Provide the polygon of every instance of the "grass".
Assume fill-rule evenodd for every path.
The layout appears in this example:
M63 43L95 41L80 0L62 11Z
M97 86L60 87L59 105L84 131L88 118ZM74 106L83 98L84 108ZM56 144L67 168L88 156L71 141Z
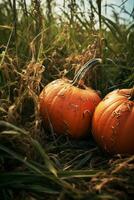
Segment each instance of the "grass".
M110 156L105 154L98 148L90 134L85 140L73 140L64 135L59 137L53 137L51 134L44 130L38 107L38 96L43 87L51 81L65 76L72 80L75 72L85 63L92 58L100 56L103 60L103 65L87 74L86 82L87 86L92 86L93 88L101 91L103 97L110 91L117 88L126 88L134 86L134 60L133 56L134 48L134 24L130 23L124 24L120 23L120 18L115 14L115 19L109 19L102 15L101 10L101 1L97 1L97 7L92 0L89 3L89 16L84 13L84 0L80 6L71 1L67 10L67 2L66 0L60 15L53 14L53 4L48 0L45 14L42 8L42 1L36 1L28 6L25 0L23 4L20 0L17 4L5 0L0 3L0 16L1 20L0 29L0 198L3 200L27 200L50 199L61 200L80 199L107 200L132 199L134 194L134 156L126 155L120 155ZM95 25L99 20L99 30Z
M31 137L30 133L11 124L4 121L0 121L0 126L2 129L0 136L1 140L0 145L0 160L1 164L0 169L0 191L2 199L17 199L17 195L21 199L46 199L44 198L53 199L85 199L89 198L96 199L132 199L133 193L133 167L134 156L124 156L118 155L111 158L101 152L93 143L89 144L89 142L83 141L68 141L64 138L59 138L55 141L50 141L42 146L39 142ZM29 143L26 153L23 145L23 149L13 144L16 142L25 142ZM30 156L28 151L33 152Z

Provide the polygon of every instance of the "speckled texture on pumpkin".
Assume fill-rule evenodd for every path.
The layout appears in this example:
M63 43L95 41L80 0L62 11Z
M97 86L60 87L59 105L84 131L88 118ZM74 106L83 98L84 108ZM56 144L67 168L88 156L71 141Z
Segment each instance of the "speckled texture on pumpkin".
M122 153L128 153L133 154L134 152L134 101L131 100L131 95L132 89L124 89L120 90L116 90L110 93L100 102L95 111L93 118L93 124L92 122L93 127L92 130L94 138L101 148L108 152L113 154Z
M90 129L91 129L91 122L92 116L96 106L101 100L97 93L97 92L92 89L85 86L84 89L82 89L72 85L70 81L66 79L59 79L52 82L45 87L40 95L39 100L40 98L40 109L42 117L47 127L51 127L56 134L67 134L72 137L74 138L78 138L83 137L88 134Z

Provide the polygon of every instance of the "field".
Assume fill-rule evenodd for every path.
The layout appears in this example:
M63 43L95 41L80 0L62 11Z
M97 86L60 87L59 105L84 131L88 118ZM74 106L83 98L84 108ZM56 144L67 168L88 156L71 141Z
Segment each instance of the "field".
M127 1L122 0L120 4L113 5L110 1L91 1L64 0L59 6L59 1L53 0L4 0L0 2L0 200L73 200L77 199L84 200L132 200L134 195L134 155L123 154L109 155L101 150L95 142L92 136L91 130L89 130L89 135L81 140L71 139L65 134L58 136L52 131L46 130L39 111L39 95L42 90L47 84L56 79L66 77L71 80L84 63L93 58L101 58L103 62L100 67L95 68L86 74L85 85L93 88L101 93L101 98L115 89L128 88L134 88L134 5L132 0L131 13L126 7ZM106 14L112 6L112 16L107 16Z

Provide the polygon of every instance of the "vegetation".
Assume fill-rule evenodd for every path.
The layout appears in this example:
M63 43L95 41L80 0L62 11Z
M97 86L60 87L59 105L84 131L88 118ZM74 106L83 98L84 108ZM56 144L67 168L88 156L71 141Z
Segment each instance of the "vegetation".
M104 154L96 145L90 133L86 140L71 140L66 136L56 137L55 135L44 130L38 107L38 97L43 87L51 81L65 76L71 79L79 68L85 63L92 58L99 57L103 59L103 65L87 74L86 84L101 92L102 97L110 91L117 88L129 88L134 86L134 25L133 21L134 17L134 8L130 14L125 8L126 1L122 1L119 9L128 16L127 20L121 20L121 16L116 12L117 5L105 4L105 13L108 9L108 7L113 6L113 15L112 19L107 17L102 11L103 5L101 0L93 1L79 0L64 0L62 5L58 7L58 1L54 0L33 0L29 1L25 0L2 0L0 3L0 107L0 198L4 200L23 200L54 199L58 200L79 199L106 199L121 200L132 199L134 192L134 156L126 155L116 155L112 157Z

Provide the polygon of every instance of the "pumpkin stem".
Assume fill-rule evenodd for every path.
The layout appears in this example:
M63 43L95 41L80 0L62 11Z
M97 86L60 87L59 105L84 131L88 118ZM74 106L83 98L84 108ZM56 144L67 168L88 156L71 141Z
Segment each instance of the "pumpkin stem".
M134 85L131 90L130 96L130 100L134 101Z
M102 63L102 59L98 58L94 58L96 59L92 59L83 65L78 71L74 77L74 79L72 81L72 85L76 85L75 84L80 82L85 75L87 71L91 69L97 65Z

